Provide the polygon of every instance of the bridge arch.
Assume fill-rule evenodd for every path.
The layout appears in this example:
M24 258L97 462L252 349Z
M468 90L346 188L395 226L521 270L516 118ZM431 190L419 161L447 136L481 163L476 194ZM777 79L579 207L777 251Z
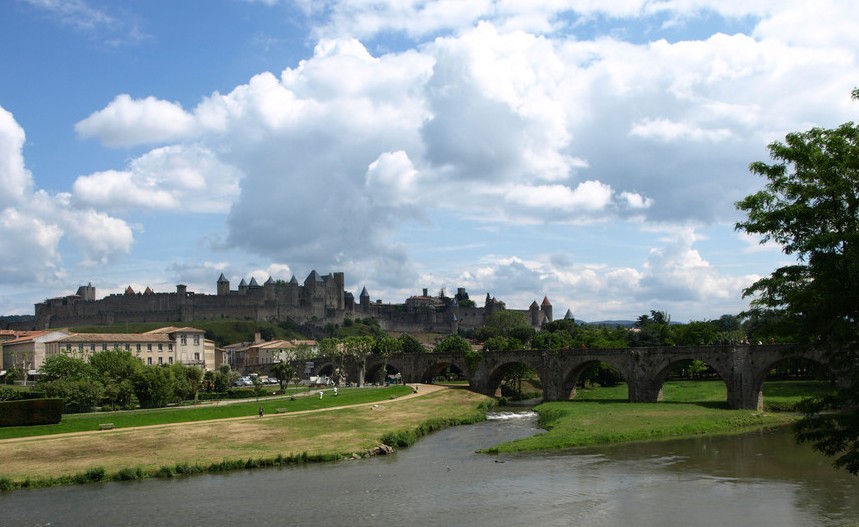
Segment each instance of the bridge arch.
M792 359L802 359L816 366L821 367L829 371L829 365L821 352L814 350L806 350L784 346L752 346L749 353L750 359L750 381L748 389L752 398L756 403L757 410L764 410L764 399L763 386L769 374L776 366Z
M675 370L677 367L691 363L698 360L714 372L725 385L729 400L732 388L733 372L730 364L725 361L713 357L706 353L701 354L692 352L688 357L673 357L664 362L661 369L656 372L651 378L651 384L648 388L650 392L656 394L654 402L660 401L664 400L664 384Z
M628 367L628 363L618 357L606 357L584 356L570 366L568 368L564 374L561 392L561 400L566 400L575 399L577 390L577 386L582 375L594 365L606 364L616 370L625 380L631 373Z
M383 360L385 358L379 358L374 360L368 359L366 365L366 371L364 381L366 383L388 383L388 375L394 375L399 374L399 378L403 378L402 365L400 361ZM381 371L384 367L384 373Z
M515 372L517 368L525 367L533 371L543 384L547 372L541 356L531 353L516 351L496 352L490 355L484 355L483 368L479 368L473 377L480 376L483 380L479 392L492 396L497 393L506 377ZM546 393L543 389L543 399Z

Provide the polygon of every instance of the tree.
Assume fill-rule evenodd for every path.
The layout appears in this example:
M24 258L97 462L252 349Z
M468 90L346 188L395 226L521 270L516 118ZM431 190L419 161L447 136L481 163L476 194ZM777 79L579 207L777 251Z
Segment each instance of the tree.
M404 353L422 353L428 351L418 339L408 333L404 333L397 338L400 340L401 351Z
M271 371L275 376L278 379L281 389L285 389L290 381L296 373L294 366L289 362L281 361L271 365Z
M358 386L363 386L365 381L366 361L367 356L371 354L374 346L375 340L372 336L350 336L345 338L343 342L343 346L346 355L358 365Z
M516 363L509 366L505 369L502 381L502 394L509 395L515 400L520 400L524 398L522 391L522 382L525 378L534 374L534 370L522 363Z
M89 412L101 401L104 395L104 386L99 382L91 378L80 378L76 379L61 379L45 382L40 384L40 388L43 389L48 397L60 397L65 399L65 411L70 412Z
M117 405L121 408L131 408L134 391L134 386L132 380L137 372L144 367L143 361L129 351L114 348L110 350L103 350L89 355L89 363L105 387L105 397L114 409Z
M523 344L517 339L512 337L497 336L487 339L483 344L482 351L506 351L523 349Z
M457 335L448 335L441 340L434 348L433 353L465 353L471 350L471 346L465 338Z
M539 331L532 341L532 347L535 349L550 349L554 350L565 349L576 347L575 339L566 331Z
M674 344L670 322L670 316L664 312L660 311L651 310L650 315L641 315L637 320L634 325L633 331L629 331L628 338L629 339L628 346L633 347L658 346L670 345Z
M511 337L517 338L523 345L527 345L535 332L528 322L524 314L515 311L505 310L500 310L489 315L486 320L484 326L475 331L475 337L482 342L496 336Z
M157 366L145 366L136 373L133 380L135 392L142 408L157 408L166 406L174 399L174 379L171 370L168 368Z
M698 321L691 321L687 324L677 326L674 331L676 343L680 345L708 345L716 343L719 338L718 328L713 322Z
M203 372L199 367L177 363L169 366L174 380L174 396L178 403L184 400L195 400L202 386Z
M92 379L98 376L95 369L84 360L61 353L47 357L39 370L41 374L40 383L58 380Z
M766 188L736 203L737 208L747 214L747 219L736 224L736 229L761 237L761 243L776 242L784 253L795 257L795 261L777 269L744 290L745 297L751 297L750 312L755 315L771 314L799 345L817 348L825 354L839 385L834 395L810 400L805 403L806 416L796 427L798 441L811 443L815 449L835 458L835 465L859 474L859 328L859 127L850 122L833 129L814 128L808 131L788 134L783 142L775 142L768 146L772 163L756 162L750 165L750 172L767 178ZM853 89L853 99L859 99L859 89Z
M10 360L10 372L16 369L21 379L24 383L26 385L30 370L32 369L35 359L35 355L33 351L19 350L14 349L9 352L8 356Z
M382 356L384 360L379 372L379 377L378 382L384 384L386 380L388 360L395 353L401 352L402 348L402 342L398 339L387 335L383 335L376 338L373 346L372 353Z

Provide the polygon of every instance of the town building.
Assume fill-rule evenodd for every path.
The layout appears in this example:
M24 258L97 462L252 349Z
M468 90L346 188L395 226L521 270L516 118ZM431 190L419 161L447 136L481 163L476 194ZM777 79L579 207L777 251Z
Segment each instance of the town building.
M44 362L51 342L69 335L67 330L45 330L43 331L34 331L16 332L16 337L2 341L2 363L3 367L1 375L5 376L6 372L12 369L21 370L26 373L26 380L38 375L38 370Z
M115 349L128 351L140 358L146 365L168 365L176 363L197 366L206 371L214 370L219 364L216 358L216 351L214 341L204 339L204 331L196 328L186 327L181 328L165 327L142 333L76 333L57 339L46 344L46 356L63 353L85 359L93 353Z

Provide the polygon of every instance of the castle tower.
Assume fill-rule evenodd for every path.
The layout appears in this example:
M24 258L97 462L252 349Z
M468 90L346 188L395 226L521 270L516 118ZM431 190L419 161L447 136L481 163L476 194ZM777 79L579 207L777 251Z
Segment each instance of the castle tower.
M77 295L84 301L92 301L96 300L96 290L94 286L93 287L90 281L87 286L80 286L77 291Z
M335 294L337 297L337 305L333 307L339 309L345 309L345 274L342 272L335 272L333 275L334 280Z
M244 278L243 277L238 287L238 290L239 294L246 294L248 290L248 286Z
M369 311L370 297L369 293L367 291L365 285L361 292L359 297L359 301L361 308L361 310L365 312Z
M264 298L267 300L274 300L276 296L275 291L276 287L276 283L270 275L269 278L265 281L263 285L264 293Z
M545 295L541 305L541 310L543 314L546 323L553 321L553 307L546 295Z
M230 282L226 278L222 272L217 281L217 296L225 296L229 294L230 286Z
M535 299L529 307L530 316L531 320L531 325L534 327L540 327L540 308Z

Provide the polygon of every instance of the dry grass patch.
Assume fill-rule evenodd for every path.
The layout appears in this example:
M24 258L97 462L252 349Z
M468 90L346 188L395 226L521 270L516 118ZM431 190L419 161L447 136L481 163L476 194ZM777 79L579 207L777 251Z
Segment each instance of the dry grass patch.
M213 421L124 429L102 432L35 437L0 442L0 476L14 480L63 477L82 473L95 466L103 467L108 474L127 468L140 468L145 472L180 463L208 465L226 460L275 457L279 455L306 454L346 454L365 451L377 445L380 437L387 432L413 429L422 423L438 417L463 418L474 413L476 406L487 398L465 390L443 389L413 398L404 398L378 403L376 410L371 406L350 407L321 412L293 413Z

